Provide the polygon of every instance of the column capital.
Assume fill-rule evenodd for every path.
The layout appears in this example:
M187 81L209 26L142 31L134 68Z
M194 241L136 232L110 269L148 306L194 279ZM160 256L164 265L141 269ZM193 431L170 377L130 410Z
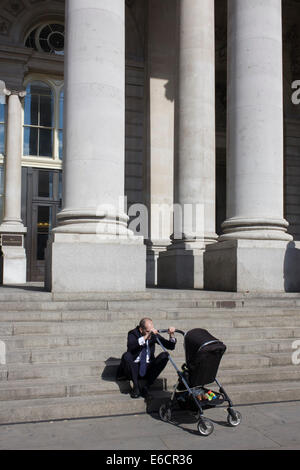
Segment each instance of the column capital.
M11 91L6 88L6 85L4 81L2 80L0 80L0 95L9 96L11 95Z
M8 91L8 95L11 96L17 96L21 99L25 97L26 95L26 91L24 90L6 90Z
M4 81L2 80L0 80L0 95L9 96L16 95L20 98L24 98L26 95L26 90L18 89L10 89L6 88L6 85Z

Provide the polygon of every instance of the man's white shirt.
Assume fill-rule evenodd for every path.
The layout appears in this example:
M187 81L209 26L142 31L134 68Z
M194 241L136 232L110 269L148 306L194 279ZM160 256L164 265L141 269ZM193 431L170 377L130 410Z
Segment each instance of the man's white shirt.
M143 336L139 338L138 337L138 341L140 346L144 346L146 344L147 351L146 358L146 362L149 363L150 361L150 357L149 342L147 339L146 342ZM140 362L140 355L139 355L134 362L136 363ZM174 342L177 340L173 337L172 336L169 340L172 342Z

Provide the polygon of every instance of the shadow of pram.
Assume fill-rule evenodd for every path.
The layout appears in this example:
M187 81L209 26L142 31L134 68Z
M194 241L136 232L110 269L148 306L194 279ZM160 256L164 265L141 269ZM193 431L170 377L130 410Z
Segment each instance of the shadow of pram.
M172 420L167 422L170 425L172 425L183 430L185 432L189 433L193 435L199 435L199 431L195 429L195 425L199 419L198 414L190 410L183 410L178 408L173 410L172 416ZM214 418L210 416L209 418L214 424L225 427L228 427L228 424L226 420L221 420ZM153 411L155 412L150 412L151 417L156 420L161 421L158 411ZM203 411L204 410L212 409L212 407L203 407ZM189 428L189 425L194 426Z
M161 421L158 411L162 403L169 401L172 394L164 388L166 385L163 379L158 378L155 383L155 384L150 390L150 398L144 399L145 407L145 412L155 420ZM185 432L189 433L193 435L198 435L198 431L194 427L198 420L196 413L190 410L183 410L180 408L175 407L172 414L172 421L167 423L181 429ZM116 357L109 357L105 362L105 366L102 372L101 377L102 380L115 383L119 388L120 393L129 395L131 391L130 380L117 380L116 377L117 370L121 359ZM228 426L227 422L224 420L220 420L210 417L211 421L217 425ZM209 407L203 407L203 410L211 410L214 408L207 406Z

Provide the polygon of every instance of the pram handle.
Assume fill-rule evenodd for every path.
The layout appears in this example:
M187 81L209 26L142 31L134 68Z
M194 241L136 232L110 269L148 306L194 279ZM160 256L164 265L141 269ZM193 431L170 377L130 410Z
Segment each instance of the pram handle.
M176 333L182 334L184 337L185 333L185 332L181 330L176 329L175 332ZM158 330L158 333L168 333L168 329L160 329L162 330Z

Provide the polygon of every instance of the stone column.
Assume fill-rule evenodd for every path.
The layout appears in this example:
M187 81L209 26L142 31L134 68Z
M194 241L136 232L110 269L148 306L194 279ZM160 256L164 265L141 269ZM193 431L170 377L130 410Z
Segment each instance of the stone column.
M24 247L24 236L26 230L21 219L21 181L22 169L21 165L22 153L22 105L20 99L25 96L25 92L9 91L4 88L4 93L7 97L7 107L6 148L4 174L4 184L5 188L4 199L4 214L2 224L0 225L2 260L2 280L3 284L15 284L26 283L26 255Z
M290 243L293 239L287 232L288 224L283 215L283 102L282 21L281 0L228 0L228 74L227 149L227 219L223 225L224 232L216 246L209 248L206 255L207 263L206 287L211 289L230 290L273 291L288 290L292 287L297 289L293 280L293 268L286 263L287 249L294 248Z
M174 47L174 40L177 30L177 0L149 0L148 9L147 77L149 85L148 104L147 166L147 206L149 210L149 239L147 243L147 286L157 285L157 260L161 251L165 251L170 242L170 235L173 229L172 218L172 208L174 200L174 101L177 53L177 47Z
M124 0L68 0L66 4L65 90L66 102L65 113L63 210L58 215L59 225L53 231L48 247L46 277L47 288L55 292L136 291L145 290L145 248L142 237L135 237L127 228L128 218L124 211L124 169L125 155L124 151L125 121L125 37Z
M178 144L177 151L177 180L175 180L175 200L174 231L172 238L172 243L165 252L161 253L158 262L158 282L160 286L183 288L203 288L203 254L207 244L214 243L217 238L215 231L215 57L214 0L179 0L179 27L178 92L177 115L178 122L177 131ZM182 224L178 216L178 212L182 214Z

